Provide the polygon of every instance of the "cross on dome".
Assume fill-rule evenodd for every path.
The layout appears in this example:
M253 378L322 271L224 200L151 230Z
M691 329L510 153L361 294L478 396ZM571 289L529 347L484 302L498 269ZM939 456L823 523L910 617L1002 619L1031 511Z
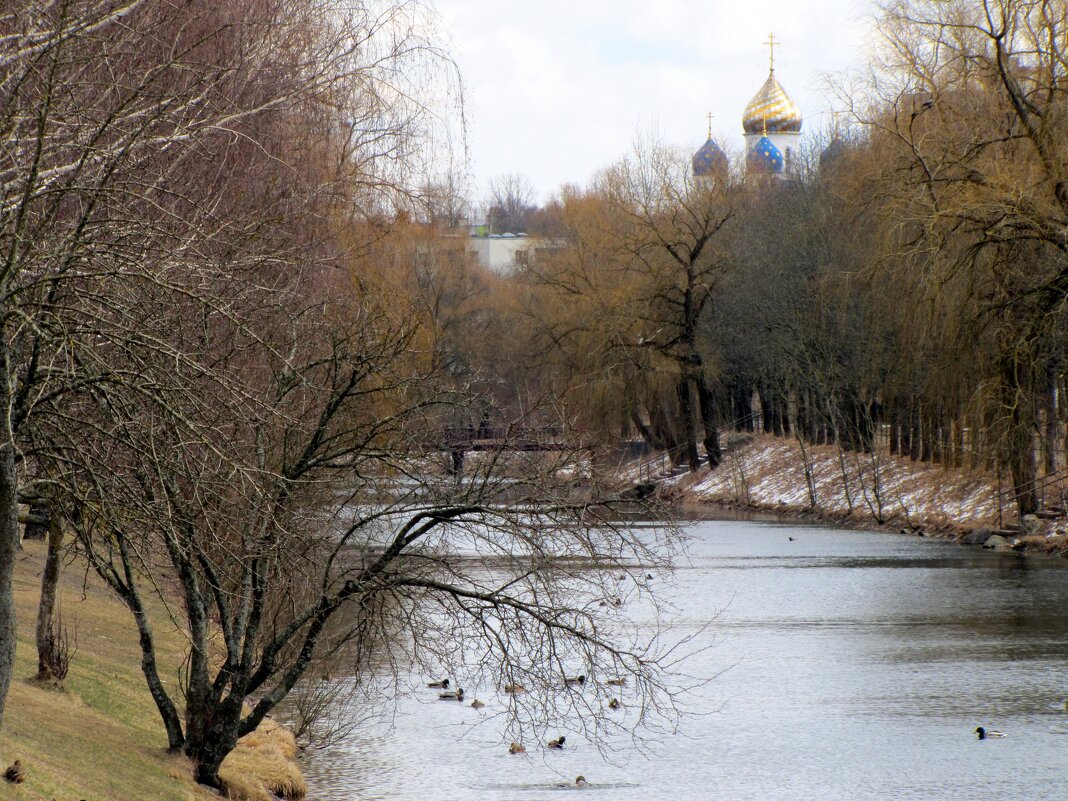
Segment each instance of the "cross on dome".
M770 71L774 72L774 48L776 44L781 44L781 41L775 41L773 33L769 33L769 39L763 43L769 46L769 61Z

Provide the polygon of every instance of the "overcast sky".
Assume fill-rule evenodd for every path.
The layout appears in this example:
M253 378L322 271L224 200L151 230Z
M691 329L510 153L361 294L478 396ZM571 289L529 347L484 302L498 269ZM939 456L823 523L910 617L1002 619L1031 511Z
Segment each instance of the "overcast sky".
M768 65L767 35L774 32L776 76L804 115L803 135L822 128L833 105L825 89L826 76L863 63L871 13L870 0L765 0L759 3L687 0L497 0L432 0L444 23L446 43L466 80L470 168L476 196L482 198L487 180L507 172L528 176L545 200L564 182L585 185L596 170L625 155L638 132L656 130L664 143L696 149L706 139L708 111L713 112L713 135L722 145L740 149L743 108L767 78Z

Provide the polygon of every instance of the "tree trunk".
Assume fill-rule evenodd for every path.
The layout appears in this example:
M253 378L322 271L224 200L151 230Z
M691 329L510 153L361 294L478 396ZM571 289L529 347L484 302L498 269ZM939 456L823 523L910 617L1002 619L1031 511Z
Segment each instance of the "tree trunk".
M934 440L933 421L932 415L928 413L921 414L921 428L920 437L921 443L920 460L923 462L931 462L933 457L933 444Z
M13 433L10 429L10 418L7 414L11 407L12 389L10 382L12 369L7 348L7 342L3 340L0 344L0 406L5 412L0 448L0 727L2 727L5 704L12 677L16 644L16 617L13 593L13 577L16 555L20 545L20 534L18 516L17 471Z
M891 455L898 455L902 452L900 407L896 401L891 401L889 409L889 451Z
M1056 454L1058 434L1058 392L1057 371L1055 366L1051 365L1047 372L1047 385L1043 394L1044 400L1045 423L1043 440L1044 464L1044 471L1047 476L1055 474L1057 470L1057 461Z
M920 406L918 400L914 398L911 404L909 426L909 456L914 461L920 460L922 456L922 434Z
M710 469L714 469L720 464L722 456L717 425L717 417L715 407L714 395L703 374L699 373L696 379L696 384L701 418L704 431L704 438L703 442L708 459Z
M218 704L201 708L188 721L190 735L185 752L195 761L195 778L198 783L221 790L219 770L224 759L236 747L241 719L243 699L231 694Z
M0 725L2 725L5 703L12 676L16 642L16 628L15 609L12 586L15 561L19 545L18 501L17 492L17 474L14 449L8 432L5 436L6 441L0 448ZM0 364L0 371L6 372L6 365ZM7 398L7 392L0 392L0 398Z
M645 425L639 416L637 411L632 408L631 413L631 424L638 432L641 437L646 444L655 451L666 451L670 449L670 444L659 435L654 427Z
M1034 404L1036 384L1030 375L1031 363L1020 359L1018 354L1012 354L1004 359L1001 380L1001 407L1009 410L1006 435L1006 452L1005 457L1012 481L1020 518L1037 510L1036 465L1034 446Z
M792 422L794 431L797 438L801 438L809 435L810 428L808 406L808 397L806 393L798 393L795 408L795 414Z
M134 573L125 537L119 535L117 540L125 582L120 581L117 575L112 575L94 564L99 575L116 591L133 614L139 635L139 644L142 654L142 671L151 694L163 721L168 739L168 748L173 751L181 748L185 741L180 716L173 702L167 693L159 676L154 649L154 640L148 618L134 580Z
M650 429L654 436L656 442L660 443L659 449L666 451L671 454L673 465L678 458L679 443L675 428L669 418L669 414L658 393L648 405L650 424Z
M693 406L692 391L688 377L684 376L678 381L677 390L683 434L683 440L682 444L684 457L691 471L696 472L700 466L700 458L697 448L697 439L696 424Z
M1030 433L1028 430L1025 443L1021 437L1016 443L1010 457L1010 469L1014 486L1019 516L1031 514L1037 510L1038 506L1035 482L1036 478L1036 467Z
M1013 483L1015 496L1020 517L1035 512L1038 507L1036 483L1036 464L1032 429L1028 417L1018 405L1013 406L1010 419L1008 466Z
M49 511L48 548L42 579L36 630L36 642L38 654L38 679L44 681L57 678L54 671L56 652L55 628L53 622L58 582L60 575L63 528L58 515L53 511Z

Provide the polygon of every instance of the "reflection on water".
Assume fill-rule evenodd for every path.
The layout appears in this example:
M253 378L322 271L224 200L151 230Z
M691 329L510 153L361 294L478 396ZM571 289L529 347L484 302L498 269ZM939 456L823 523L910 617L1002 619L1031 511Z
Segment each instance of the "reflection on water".
M485 711L423 698L403 699L390 722L364 728L339 745L308 754L304 763L313 799L320 801L533 801L575 792L622 801L685 801L711 798L744 799L1065 799L1063 755L1068 744L1065 668L1068 663L1068 573L1060 560L987 553L914 537L755 522L722 521L693 524L690 560L663 590L676 601L683 631L716 620L707 636L711 646L690 669L696 675L720 675L689 700L693 713L679 733L654 739L643 756L627 741L612 742L607 759L575 733L567 732L567 749L509 756L490 693ZM1004 740L977 741L972 732L980 724L1009 733ZM586 788L572 785L579 773L590 781Z

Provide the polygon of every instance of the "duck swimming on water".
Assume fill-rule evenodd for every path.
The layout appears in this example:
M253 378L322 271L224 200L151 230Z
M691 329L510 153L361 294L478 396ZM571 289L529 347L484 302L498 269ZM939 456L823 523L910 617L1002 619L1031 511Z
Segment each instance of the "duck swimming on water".
M562 783L556 785L561 788L584 787L588 785L588 783L584 776L580 775L576 777L574 784Z
M975 729L978 739L981 740L993 738L1001 738L1006 736L1004 733L992 730L986 730L984 727L980 726Z
M429 682L427 685L428 688L437 689L448 689L450 680L447 678L441 680Z
M440 693L438 696L439 700L458 701L464 701L464 691L461 687L454 691L448 691Z
M548 748L553 749L562 749L564 745L566 737L562 735L557 738L550 740L547 744Z

